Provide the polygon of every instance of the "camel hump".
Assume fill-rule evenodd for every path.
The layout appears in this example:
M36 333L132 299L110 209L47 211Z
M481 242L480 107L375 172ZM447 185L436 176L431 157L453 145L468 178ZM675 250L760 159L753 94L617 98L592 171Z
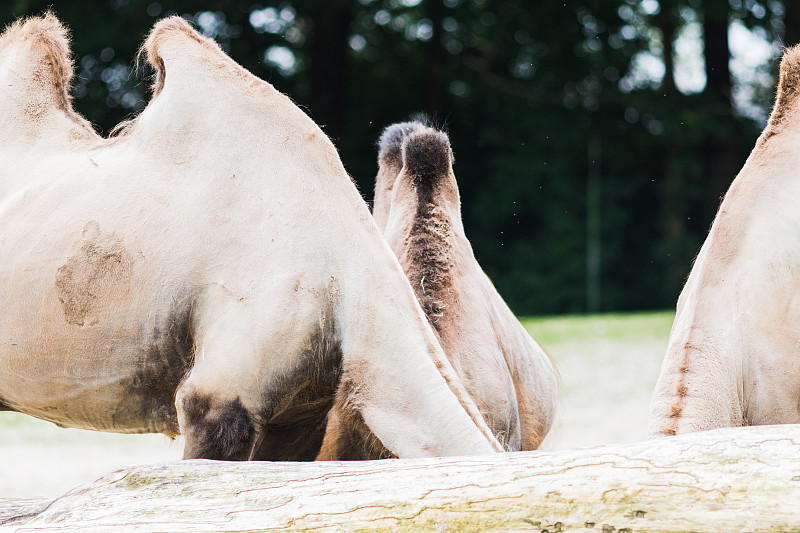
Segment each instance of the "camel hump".
M448 177L453 160L449 137L443 132L426 127L417 130L406 136L402 146L402 159L406 174L413 178L417 186L432 185L439 180Z
M157 96L163 88L166 80L167 72L167 64L182 58L195 59L198 53L202 54L204 50L223 53L214 42L199 35L186 20L179 16L171 16L161 20L156 23L147 38L140 51L140 56L144 55L145 60L155 72L152 88L153 97Z
M785 49L780 65L779 82L775 104L769 120L769 125L773 128L780 127L792 113L797 110L798 95L800 95L800 45Z
M152 89L153 97L158 96L170 77L186 83L194 93L198 88L196 82L202 79L206 82L213 80L224 85L227 91L238 87L242 88L255 87L262 91L270 86L233 61L219 46L214 40L200 35L186 20L179 16L170 16L157 22L146 39L139 53L152 68L155 73Z
M0 51L6 52L16 48L19 52L5 55L5 61L16 61L12 69L6 69L0 83L30 97L34 95L47 95L59 109L71 113L72 109L69 91L73 72L68 31L50 11L41 16L18 20L7 27L0 37Z
M403 142L406 136L426 126L424 119L419 119L406 122L396 123L386 127L382 134L378 143L379 150L378 159L380 164L381 162L399 167L402 165L401 156L401 150Z

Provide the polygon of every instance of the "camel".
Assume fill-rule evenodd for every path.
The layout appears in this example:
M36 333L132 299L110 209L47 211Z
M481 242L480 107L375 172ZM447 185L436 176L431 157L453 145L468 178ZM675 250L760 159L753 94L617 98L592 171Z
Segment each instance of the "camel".
M459 192L452 166L453 158L448 135L416 121L392 125L385 130L380 141L373 214L387 241L399 260L443 349L493 433L507 451L536 450L551 427L557 395L557 375L553 364L542 348L530 336L498 293L476 260L462 223ZM392 456L374 440L363 440L365 432L348 418L346 400L337 401L332 411L319 459L372 459Z
M0 285L0 406L68 427L127 433L184 434L184 458L310 460L316 456L335 394L347 399L348 416L359 420L392 454L402 457L478 454L502 451L442 351L396 258L388 247L329 139L291 100L241 67L178 16L158 21L143 46L143 54L156 73L148 106L110 138L100 137L72 107L69 92L72 68L66 30L52 14L13 23L0 38Z
M799 87L800 83L800 46L786 50L782 59L776 100L768 123L726 194L680 295L664 361L651 401L649 427L650 436L673 435L722 427L790 423L800 423L800 359L796 356L800 339L800 278L797 273L800 262L800 212L797 207L800 191L797 169L800 165L796 144L800 129Z

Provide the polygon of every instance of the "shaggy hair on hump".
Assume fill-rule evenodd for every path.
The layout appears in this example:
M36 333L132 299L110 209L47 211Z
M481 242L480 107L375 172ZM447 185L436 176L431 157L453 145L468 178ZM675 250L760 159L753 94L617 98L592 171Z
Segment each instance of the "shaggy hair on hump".
M385 128L378 142L379 153L378 154L378 160L392 165L401 166L401 147L406 136L424 127L422 123L414 121L393 124Z
M399 166L403 163L400 161L402 144L405 138L412 133L424 128L432 128L433 124L426 114L421 112L412 115L408 121L400 123L393 124L385 128L378 142L378 162L382 161Z
M27 19L20 19L8 26L0 37L0 49L19 43L24 43L32 50L41 52L49 66L49 82L52 87L56 106L70 115L74 114L71 103L70 86L74 72L70 51L70 44L67 30L55 16L52 12L48 11L42 17L31 17Z
M407 136L402 144L403 178L413 184L416 195L416 211L406 244L405 258L412 267L406 273L424 312L433 326L437 328L437 318L441 316L452 283L451 270L452 224L447 213L437 207L436 192L444 187L456 186L448 181L453 157L448 136L442 132L425 126Z
M767 127L762 136L762 142L778 132L785 122L787 117L796 105L800 91L800 44L790 48L785 49L780 65L779 80L775 102L772 112L769 118Z
M151 87L153 97L157 96L163 88L166 72L164 62L159 52L159 48L168 37L177 35L189 38L209 48L216 48L221 52L217 44L213 40L204 39L197 34L186 20L178 16L172 16L157 22L139 51L138 58L144 56L147 62L155 72L155 77Z

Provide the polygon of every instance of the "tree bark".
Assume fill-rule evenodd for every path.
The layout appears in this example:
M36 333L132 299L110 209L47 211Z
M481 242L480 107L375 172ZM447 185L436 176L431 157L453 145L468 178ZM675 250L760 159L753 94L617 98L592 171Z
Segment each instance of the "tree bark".
M336 142L341 140L344 133L347 105L348 61L348 43L353 15L350 3L343 1L316 2L311 18L312 22L312 34L310 39L310 64L309 68L311 93L310 98L312 113L317 123L321 125L326 134Z
M728 108L728 113L732 112L731 91L731 77L729 65L730 57L728 33L730 5L727 0L704 0L703 7L704 53L705 65L705 72L707 80L706 91L722 104L726 104Z
M232 463L196 460L135 467L118 471L68 493L54 501L0 500L0 525L13 526L19 531L78 528L82 531L133 530L182 531L281 530L346 530L587 531L605 532L660 531L777 531L800 524L800 457L800 425L724 429L642 442L554 452L525 452L461 458L320 463Z
M704 145L705 163L705 174L707 178L707 211L711 217L715 214L722 198L743 163L738 156L735 143L738 133L737 129L738 125L734 119L731 72L729 67L730 55L728 34L730 7L728 0L703 0L703 10L704 50L706 82L705 93L710 116L706 119L710 121Z
M784 16L784 29L783 42L786 47L793 46L800 44L800 6L798 6L796 2L788 0L783 2Z
M676 89L674 78L674 62L673 49L676 31L677 14L672 0L659 0L660 10L654 20L656 27L662 32L663 60L665 71L662 86L664 93L673 96Z
M425 112L435 119L443 119L447 114L446 96L447 98L446 79L447 53L444 47L443 39L444 35L443 21L445 17L445 7L442 0L435 0L424 3L426 13L430 20L433 30L433 36L425 45L425 61L424 66L425 72L424 81L425 85L423 99Z

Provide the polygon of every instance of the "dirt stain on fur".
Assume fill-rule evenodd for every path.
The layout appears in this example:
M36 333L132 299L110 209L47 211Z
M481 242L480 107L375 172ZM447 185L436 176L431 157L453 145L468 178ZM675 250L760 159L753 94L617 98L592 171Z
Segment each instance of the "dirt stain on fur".
M80 244L80 249L59 268L56 275L55 288L64 311L65 318L68 323L80 326L95 324L97 311L101 309L110 301L115 301L129 292L133 265L133 256L125 248L121 239L114 234L102 234L98 222L92 221L85 226Z

